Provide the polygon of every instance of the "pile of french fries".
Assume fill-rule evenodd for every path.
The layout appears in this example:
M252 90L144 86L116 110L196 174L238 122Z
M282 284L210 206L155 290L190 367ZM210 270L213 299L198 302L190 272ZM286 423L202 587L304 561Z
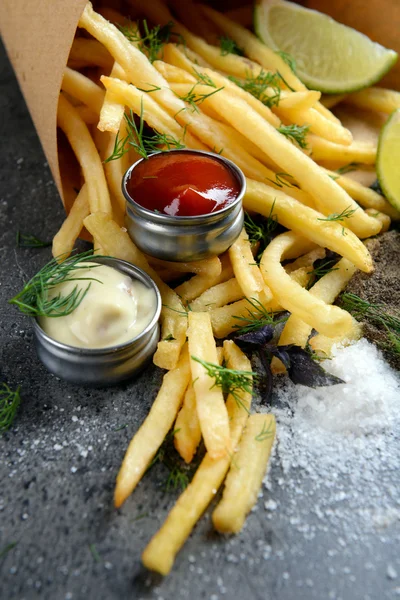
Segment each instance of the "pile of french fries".
M65 177L64 194L71 211L53 241L53 256L69 255L84 227L92 237L97 252L129 261L144 270L156 281L162 296L162 335L153 362L167 371L151 410L129 445L117 479L114 504L119 507L134 490L172 427L176 449L187 463L191 462L202 439L207 451L193 478L144 552L142 561L149 568L167 575L180 548L227 477L222 498L212 515L215 528L223 532L238 532L257 497L275 435L274 415L251 415L251 364L239 348L228 339L218 348L214 338L223 339L234 330L239 318L248 315L256 301L270 312L289 310L291 314L282 332L279 343L306 346L312 329L319 333L310 340L313 349L328 354L334 344L351 342L360 336L360 329L350 314L332 304L357 269L370 273L374 267L364 240L386 230L400 215L381 195L345 175L339 175L326 168L326 163L373 165L376 157L376 144L357 141L321 101L321 93L306 89L282 57L265 46L239 21L248 12L238 11L230 16L191 2L129 0L130 18L107 5L95 12L89 1L82 14L63 79L58 110L58 126L65 135L82 171L79 194ZM175 139L187 147L219 152L239 165L247 179L244 210L275 219L289 231L275 237L265 250L257 266L246 230L223 256L190 263L172 263L143 255L130 239L124 225L125 200L121 191L121 179L128 166L140 158L132 148L117 160L105 162L127 133L126 111L142 117L148 126ZM349 95L328 99L327 105L343 102L387 115L400 105L400 95L388 90L372 88ZM250 387L226 398L200 361L207 362L250 373ZM271 108L229 78L242 81L278 71L281 77L279 102ZM160 48L155 59L146 55L135 21L144 18L148 26L173 24L173 37ZM335 270L323 276L311 289L306 289L314 261L324 256L327 248L342 256ZM278 131L280 125L308 125L307 148L301 148ZM243 52L244 56L220 51L219 36L230 37ZM271 363L275 373L285 370L277 358ZM190 279L174 288L174 280L190 274ZM128 26L136 35L130 38L121 31Z

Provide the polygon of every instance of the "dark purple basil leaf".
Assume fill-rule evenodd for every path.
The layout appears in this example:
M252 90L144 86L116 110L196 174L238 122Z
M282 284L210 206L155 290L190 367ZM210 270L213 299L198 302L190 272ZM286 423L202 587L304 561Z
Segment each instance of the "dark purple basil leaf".
M277 346L273 344L268 344L265 349L272 354L277 358L281 360L281 361L288 371L291 365L290 356L288 351L291 347L290 345L288 346L285 345L281 346Z
M263 398L266 404L270 399L272 394L273 384L273 377L270 365L270 361L269 357L266 352L262 349L258 350L258 355L265 372L265 376L261 379L264 386L265 386L265 390L263 394Z
M288 369L288 374L293 383L297 384L301 384L312 388L317 387L328 386L345 383L343 380L327 372L316 362L315 362L307 351L298 346L293 345L284 347L289 355L290 359L290 366Z
M260 348L270 341L273 338L275 326L272 324L268 324L261 328L260 329L243 334L242 335L234 336L234 341L240 347L245 350L256 350Z

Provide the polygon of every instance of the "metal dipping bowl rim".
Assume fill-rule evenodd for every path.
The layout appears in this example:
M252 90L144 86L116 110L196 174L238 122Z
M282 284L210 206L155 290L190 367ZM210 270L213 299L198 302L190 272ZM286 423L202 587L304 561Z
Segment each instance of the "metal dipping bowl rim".
M51 345L67 353L83 356L97 356L101 357L122 351L140 342L142 338L146 337L157 324L162 308L162 299L158 287L152 278L145 272L131 263L114 257L97 257L93 254L93 262L109 266L143 283L146 282L150 288L154 291L156 299L156 306L154 314L148 325L138 334L133 338L121 344L99 348L87 348L68 345L56 340L48 335L39 324L37 317L33 318L33 326L36 334L45 340Z
M200 150L184 148L182 149L174 149L167 151L160 151L149 154L147 159L141 158L129 167L122 179L122 192L127 202L129 203L155 223L163 224L161 223L174 224L181 223L187 225L193 224L194 225L207 219L218 220L226 213L228 213L242 201L246 188L246 180L244 175L240 168L232 161L218 154L212 152ZM194 216L174 216L155 212L142 206L131 197L127 190L127 182L130 178L132 172L138 164L157 155L171 153L192 154L209 157L215 159L226 166L233 173L239 182L240 190L237 196L233 201L217 211Z

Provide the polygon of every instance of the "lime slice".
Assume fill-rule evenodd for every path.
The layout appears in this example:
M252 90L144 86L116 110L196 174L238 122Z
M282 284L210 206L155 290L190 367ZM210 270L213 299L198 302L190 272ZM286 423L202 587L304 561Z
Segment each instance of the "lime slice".
M386 197L393 207L400 211L400 172L399 168L400 160L400 108L392 113L382 129L379 140L377 155L377 162L376 166L379 183Z
M374 84L393 66L397 59L397 53L371 41L368 37L351 28L338 23L326 15L284 0L257 0L254 11L254 24L255 32L265 44L274 50L290 54L296 61L298 76L309 88L332 94L339 94L352 92Z

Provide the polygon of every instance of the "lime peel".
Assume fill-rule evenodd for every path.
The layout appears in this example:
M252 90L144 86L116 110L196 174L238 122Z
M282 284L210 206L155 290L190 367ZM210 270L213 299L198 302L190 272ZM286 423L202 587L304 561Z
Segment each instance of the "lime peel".
M376 169L379 183L387 199L393 207L400 211L400 170L399 166L400 162L400 109L396 109L390 116L381 131L378 144Z

